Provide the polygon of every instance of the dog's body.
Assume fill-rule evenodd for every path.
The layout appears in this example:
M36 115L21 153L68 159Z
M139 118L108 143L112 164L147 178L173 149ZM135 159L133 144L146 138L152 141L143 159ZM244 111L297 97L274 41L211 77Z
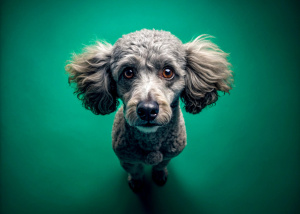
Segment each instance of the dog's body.
M217 91L229 92L232 83L231 72L228 68L229 64L226 59L227 55L211 42L202 38L198 38L190 43L182 44L180 40L168 32L152 30L142 30L123 36L113 46L99 42L96 46L88 47L86 52L80 55L74 56L73 61L65 68L70 74L69 82L76 84L76 91L78 98L82 100L85 107L96 114L107 114L117 110L118 98L122 101L123 105L116 114L112 134L113 148L123 167L129 174L128 179L130 187L135 191L141 190L143 182L143 164L153 165L152 177L158 185L163 185L167 179L167 165L171 159L179 154L184 148L186 144L186 133L184 121L179 104L179 97L183 100L187 112L195 114L200 112L203 108L215 102L218 98Z
M114 151L119 158L123 167L130 175L129 181L131 187L135 190L139 190L142 184L143 176L143 164L153 165L153 179L158 185L162 185L166 182L167 174L166 166L172 158L178 155L184 148L186 144L186 132L183 117L180 108L178 107L173 109L173 116L170 122L166 125L160 128L156 132L150 133L144 133L126 123L123 112L123 108L120 108L116 115L113 128L112 138Z

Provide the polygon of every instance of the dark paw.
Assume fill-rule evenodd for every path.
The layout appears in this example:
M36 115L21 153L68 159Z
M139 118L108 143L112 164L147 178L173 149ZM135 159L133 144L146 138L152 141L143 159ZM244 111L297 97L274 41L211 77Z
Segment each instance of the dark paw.
M167 169L163 169L165 170L152 170L152 178L155 183L159 186L161 186L165 185L165 184L167 181L168 176L168 172Z
M129 187L132 189L133 192L138 193L142 191L144 184L144 183L143 179L136 180L138 179L132 179L129 175L128 180Z

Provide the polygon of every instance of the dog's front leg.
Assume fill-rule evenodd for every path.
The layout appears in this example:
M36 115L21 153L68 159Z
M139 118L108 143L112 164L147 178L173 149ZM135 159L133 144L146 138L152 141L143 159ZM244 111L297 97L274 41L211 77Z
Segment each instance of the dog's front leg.
M160 186L163 186L167 181L168 174L167 165L169 164L170 160L169 158L168 160L164 160L160 163L157 165L153 166L152 171L152 178L155 183Z
M128 172L128 183L130 187L134 192L138 192L142 189L144 180L144 174L143 165L139 163L130 163L122 161L121 162L121 166L126 170L124 171Z

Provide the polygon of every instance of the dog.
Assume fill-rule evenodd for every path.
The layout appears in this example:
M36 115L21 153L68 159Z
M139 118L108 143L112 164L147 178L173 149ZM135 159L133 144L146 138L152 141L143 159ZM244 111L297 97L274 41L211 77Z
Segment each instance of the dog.
M82 102L84 107L97 115L104 115L117 111L115 117L112 133L112 141L113 149L120 161L121 165L128 173L128 182L131 189L135 192L139 192L143 188L144 178L144 164L152 166L152 179L159 187L166 183L168 175L167 166L171 160L182 152L186 145L186 131L185 124L180 106L180 99L182 100L186 112L196 114L207 106L216 102L219 96L218 91L229 93L233 82L231 66L227 59L228 54L224 52L215 44L210 41L208 35L202 35L190 42L184 44L176 37L169 32L164 31L143 29L123 36L113 45L105 42L98 42L94 45L86 47L82 54L74 54L72 60L65 66L69 76L69 83L75 87L75 93ZM123 105L117 110L120 99Z

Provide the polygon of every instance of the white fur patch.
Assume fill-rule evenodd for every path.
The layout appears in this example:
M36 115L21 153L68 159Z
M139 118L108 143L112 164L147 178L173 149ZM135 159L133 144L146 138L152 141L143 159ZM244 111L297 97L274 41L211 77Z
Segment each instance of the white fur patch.
M142 98L142 100L146 100L148 97L149 92L155 88L155 83L152 79L151 77L144 77L142 84L142 89L141 87L142 94L141 92Z
M151 133L156 132L159 127L159 126L146 127L142 126L136 126L137 129L142 132L147 133Z

